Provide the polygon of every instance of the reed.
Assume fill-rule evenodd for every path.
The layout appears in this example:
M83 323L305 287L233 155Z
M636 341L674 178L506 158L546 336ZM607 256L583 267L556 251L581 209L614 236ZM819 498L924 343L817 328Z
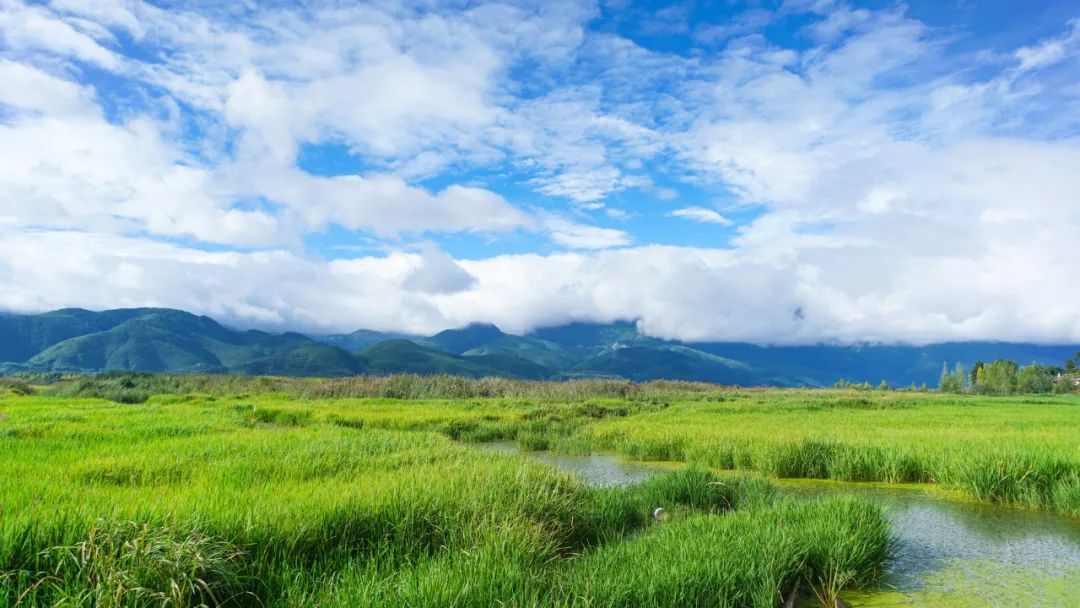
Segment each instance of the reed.
M627 488L594 488L525 457L496 454L449 438L491 428L515 429L629 417L634 409L610 412L610 403L568 406L569 414L521 401L299 400L280 393L231 398L155 396L140 404L40 396L17 396L1 401L0 468L0 606L94 605L104 607L138 606L509 605L536 606L616 605L621 595L589 578L610 550L656 536L661 552L676 551L685 538L665 531L691 525L726 526L718 521L796 508L777 504L771 484L762 477L720 474L694 466ZM803 541L781 559L799 565L814 528L807 518L798 523ZM723 590L701 585L690 568L678 583L694 598ZM855 522L849 513L821 507L810 520ZM717 546L706 558L736 562L738 548ZM763 589L779 580L762 570L742 574ZM811 581L815 571L807 562L791 571ZM672 517L660 523L650 514L661 505ZM777 523L762 514L757 526Z

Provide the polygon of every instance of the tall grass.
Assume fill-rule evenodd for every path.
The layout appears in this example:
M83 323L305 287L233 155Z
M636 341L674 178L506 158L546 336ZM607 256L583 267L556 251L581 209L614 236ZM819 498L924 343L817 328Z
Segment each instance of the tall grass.
M718 386L705 383L673 381L657 381L646 383L605 380L573 380L561 382L517 380L497 377L473 378L448 375L399 374L383 376L361 376L327 379L216 375L164 374L137 372L107 372L93 376L74 376L54 384L47 389L53 396L74 397L95 397L109 399L129 393L141 395L160 394L196 394L222 396L274 393L281 393L305 399L381 398L410 400L496 398L529 399L548 401L577 401L594 398L635 399L668 399L682 396L715 392Z
M601 548L568 566L568 603L575 606L612 607L656 606L661 607L772 607L781 604L781 594L804 583L826 606L833 606L841 590L853 585L871 585L882 573L894 542L885 519L873 504L842 498L803 503L785 502L769 507L741 511L723 518L695 515L659 528L655 533Z
M761 477L721 475L693 466L630 488L597 489L524 457L496 454L452 441L447 424L467 422L498 427L627 417L633 414L602 402L570 405L569 414L517 401L499 402L350 400L310 401L273 394L240 399L153 396L142 404L36 396L13 397L0 404L0 606L73 606L460 605L614 605L587 575L608 550L660 534L661 551L676 551L681 537L661 535L695 521L723 520L743 514L795 508L777 506L771 485ZM798 565L793 572L809 581L816 575L803 556L815 542L807 519L789 529L801 544L776 548L778 560ZM719 597L728 591L694 581L690 570L682 584L693 597ZM821 508L821 525L856 519L843 510ZM722 559L739 548L717 545L707 559ZM762 571L744 574L761 586L776 582ZM650 515L660 505L672 516L660 523ZM642 411L659 411L654 404L642 404Z
M122 402L141 401L153 394L188 400L209 396L221 399L283 403L289 412L302 403L316 403L341 426L436 431L459 441L517 440L524 449L584 452L594 449L612 449L629 459L690 461L720 468L753 470L777 477L825 478L852 481L917 482L940 483L962 490L974 499L1080 515L1080 399L1076 395L1004 397L907 392L868 392L849 390L777 390L729 389L701 383L657 382L643 384L603 381L543 382L439 376L355 377L329 380L115 373L62 382L47 389L59 396L98 396Z
M777 391L768 393L732 393L734 399L724 402L682 400L663 410L589 424L581 433L593 448L614 450L629 459L690 461L717 468L753 470L780 478L811 478L898 483L937 483L961 490L976 500L1080 515L1080 400L1073 396L1015 398L906 394L855 395L845 391Z

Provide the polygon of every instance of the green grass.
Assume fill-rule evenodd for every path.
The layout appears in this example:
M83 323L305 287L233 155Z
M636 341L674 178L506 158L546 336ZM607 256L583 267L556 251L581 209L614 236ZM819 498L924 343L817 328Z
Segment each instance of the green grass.
M1051 510L1080 517L1080 400L1073 396L999 398L908 393L860 393L837 391L771 391L735 393L723 401L682 401L660 411L622 419L607 419L585 428L592 446L615 450L628 459L682 460L719 468L755 470L774 477L835 479L847 481L920 482L938 483L961 490L974 500Z
M724 390L694 383L546 383L414 377L362 378L329 381L200 376L114 375L0 393L0 606L432 606L775 606L797 583L827 606L842 589L871 585L885 566L892 542L883 516L872 504L843 498L810 502L778 498L770 483L751 470L774 476L942 483L978 499L1080 515L1080 403L1075 396L1000 398L888 392ZM515 439L525 447L574 451L610 448L629 458L689 461L695 465L628 488L593 488L530 459L470 446L469 442ZM658 505L671 515L661 523L650 516ZM131 393L146 395L132 404L119 397ZM717 468L746 470L736 474L713 472Z
M1080 399L1075 395L997 397L932 393L837 390L725 390L708 384L675 382L632 383L595 381L539 382L435 376L358 377L329 380L205 376L117 375L68 381L48 389L55 395L104 397L123 402L137 402L155 393L215 395L224 398L276 399L295 407L295 401L318 404L323 417L332 416L338 425L440 432L460 442L516 439L523 448L581 452L597 449L614 450L627 459L689 461L716 468L753 470L775 477L825 478L849 481L928 482L959 489L975 500L1051 510L1080 517Z
M821 569L849 570L831 544L854 536L880 548L876 553L853 557L860 571L878 572L888 555L884 519L874 506L862 503L788 503L777 498L769 481L753 476L722 476L703 468L686 468L629 488L595 489L526 457L498 454L451 440L455 425L472 435L491 427L513 433L522 425L551 425L564 414L562 422L629 416L632 410L606 405L535 406L513 400L404 402L384 399L303 400L278 393L231 398L156 394L143 403L127 404L91 398L12 395L0 399L0 601L0 606L216 606L434 605L615 606L634 600L622 590L598 584L597 573L611 571L611 582L634 583L616 572L618 561L653 551L742 568L764 599L766 587L802 580L833 593L845 585L869 583L871 576L820 583ZM689 567L684 577L671 571L665 584L671 593L654 597L656 605L716 602L744 605L742 591L718 581L700 581ZM775 547L750 554L732 539L761 527ZM660 524L650 514L662 505L672 516ZM689 537L697 539L697 554L683 546Z

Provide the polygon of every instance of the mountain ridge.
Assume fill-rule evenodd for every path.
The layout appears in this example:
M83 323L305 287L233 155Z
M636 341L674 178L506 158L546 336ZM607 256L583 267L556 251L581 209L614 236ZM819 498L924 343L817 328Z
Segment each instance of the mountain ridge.
M766 346L735 342L687 343L644 336L632 322L597 323L579 322L535 330L522 336L507 334L493 324L473 324L424 336L360 329L347 334L311 335L231 329L208 317L174 309L146 307L100 311L70 308L34 315L0 313L0 373L39 371L90 373L113 370L301 376L337 376L361 374L444 373L476 377L493 376L533 379L610 378L643 381L658 379L695 380L737 385L828 386L839 380L876 383L883 379L891 385L935 384L943 363L972 365L975 361L1001 358L1055 365L1074 355L1077 346L981 341L951 342L918 346L885 344Z

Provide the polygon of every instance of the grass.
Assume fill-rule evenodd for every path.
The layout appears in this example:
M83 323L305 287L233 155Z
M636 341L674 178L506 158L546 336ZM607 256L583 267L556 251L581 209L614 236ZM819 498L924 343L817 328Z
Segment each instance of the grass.
M562 424L581 418L596 421L633 415L601 404L567 406L571 412L513 401L396 401L384 399L304 400L281 394L223 397L156 395L139 404L39 395L4 396L0 409L0 606L324 606L328 605L443 606L615 606L633 600L622 591L598 584L601 563L613 576L623 551L657 551L692 559L685 539L698 538L696 559L744 567L759 590L797 580L818 586L820 565L840 558L828 544L854 536L881 547L877 554L854 558L860 568L877 572L888 557L884 518L872 505L790 503L777 498L770 483L759 476L723 475L692 466L628 488L593 488L523 456L497 454L451 440L456 431L476 438L479 430ZM693 568L683 576L669 572L668 587L679 592L655 598L658 606L721 600L742 605L740 589L697 580ZM733 538L759 526L779 544L749 556ZM830 581L827 594L870 578ZM671 517L660 524L650 513L662 505ZM832 536L815 531L834 527ZM834 571L849 569L837 560Z
M434 431L459 441L517 440L522 449L582 452L598 449L613 450L628 459L689 461L716 468L750 470L781 478L819 478L849 481L930 482L961 490L974 500L1080 515L1080 399L1075 395L997 397L914 392L835 390L727 390L710 384L660 381L645 384L605 381L541 382L437 376L358 377L328 380L222 376L181 376L113 373L93 378L76 378L50 387L46 392L59 396L97 396L128 403L131 395L167 394L176 399L207 398L244 399L252 394L272 410L254 416L271 415L276 402L285 404L284 415L308 416L304 404L317 404L321 417L341 426Z
M839 391L777 391L758 393L733 393L729 401L681 401L664 410L624 419L606 419L586 428L592 447L616 450L626 458L681 460L719 468L752 470L780 478L818 478L848 481L917 482L937 483L961 490L974 500L1080 515L1080 401L1074 396L1008 398L907 393L857 395Z
M827 606L846 588L871 586L886 565L892 541L882 514L873 504L850 499L799 501L780 499L760 472L771 476L942 483L976 499L1080 515L1080 401L1074 396L1003 398L888 392L733 390L688 383L546 383L406 377L321 380L115 374L0 394L0 606L458 606L495 605L580 607L657 606L775 606L797 585ZM572 451L614 449L627 458L688 461L691 466L627 488L593 488L529 459L471 447L469 442L509 439L527 448ZM650 515L658 505L671 515L661 523ZM126 393L147 395L134 404L114 396Z

